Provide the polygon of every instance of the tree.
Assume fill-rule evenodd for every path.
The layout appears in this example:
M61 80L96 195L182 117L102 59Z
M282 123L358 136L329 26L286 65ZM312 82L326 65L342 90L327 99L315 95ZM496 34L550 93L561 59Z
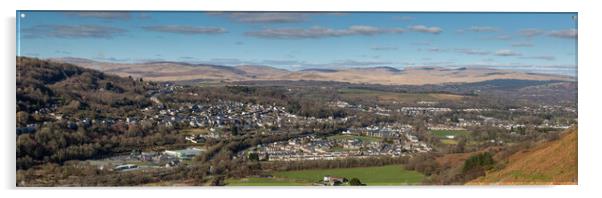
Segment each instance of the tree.
M362 184L360 180L357 178L352 178L349 182L350 185L353 186L362 186L365 184Z
M18 113L17 111L16 119L18 124L22 125L26 125L29 121L29 117L30 117L29 113L28 113L24 111L19 111Z
M138 124L132 124L134 123L128 125L128 127L127 136L132 137L141 136L143 135L143 131L142 130Z
M259 161L259 157L258 153L252 152L254 153L250 153L249 156L249 160L254 161Z
M240 128L236 125L232 125L230 128L230 130L233 136L238 136L240 131Z
M225 184L224 180L225 180L224 176L218 176L214 177L211 181L211 186L224 186Z
M106 82L104 86L104 89L107 90L112 90L114 86L113 85L111 82Z
M467 172L475 170L480 171L486 170L487 169L491 167L495 162L491 153L487 152L477 154L470 157L465 161L463 168L463 172Z
M459 122L459 118L457 114L453 114L451 118L451 121L457 123Z

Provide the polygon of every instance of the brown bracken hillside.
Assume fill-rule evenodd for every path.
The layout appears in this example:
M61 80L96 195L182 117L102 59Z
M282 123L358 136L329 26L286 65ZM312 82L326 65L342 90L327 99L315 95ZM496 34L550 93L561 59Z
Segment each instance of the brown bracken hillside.
M503 169L489 172L484 176L467 183L472 185L485 184L521 185L549 185L553 184L572 185L576 185L578 176L577 145L577 128L571 128L566 131L559 140L544 143L531 149L516 153L508 158L508 162Z

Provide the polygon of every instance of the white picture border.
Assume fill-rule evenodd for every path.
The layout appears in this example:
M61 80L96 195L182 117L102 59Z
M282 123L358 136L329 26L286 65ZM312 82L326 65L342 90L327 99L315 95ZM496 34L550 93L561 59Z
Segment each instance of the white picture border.
M2 37L4 46L0 54L3 62L0 80L3 97L1 97L2 111L0 122L3 138L3 159L1 163L3 197L157 197L169 198L174 197L273 197L338 197L342 198L351 197L459 197L558 197L593 196L600 195L599 181L601 164L599 151L602 139L598 118L602 117L599 103L602 90L601 56L602 52L599 47L602 34L600 30L601 7L591 0L570 1L566 0L476 0L372 0L368 1L354 0L246 0L239 1L227 0L208 1L194 0L167 0L163 1L145 0L114 0L92 1L60 0L34 0L18 1L2 1ZM303 188L295 187L225 187L163 187L71 188L15 188L15 107L16 103L15 66L15 20L16 10L172 10L193 11L197 10L218 11L405 11L474 12L578 12L579 20L578 56L579 110L579 170L578 185L568 186L418 186L353 188L349 187L326 188L318 187Z

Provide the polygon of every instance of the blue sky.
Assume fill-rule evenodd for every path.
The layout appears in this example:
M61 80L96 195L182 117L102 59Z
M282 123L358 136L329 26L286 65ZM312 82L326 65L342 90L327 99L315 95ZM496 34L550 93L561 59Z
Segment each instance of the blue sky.
M421 66L462 67L488 67L570 75L576 75L576 50L577 28L576 13L444 13L360 12L327 13L305 12L101 12L17 11L17 55L45 58L58 57L77 57L112 62L179 61L195 63L206 63L232 66L246 64L271 66L288 69L389 66L399 68Z

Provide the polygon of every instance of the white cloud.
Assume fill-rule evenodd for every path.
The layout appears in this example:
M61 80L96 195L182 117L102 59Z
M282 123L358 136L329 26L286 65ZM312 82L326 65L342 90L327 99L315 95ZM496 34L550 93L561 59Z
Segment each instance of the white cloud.
M50 37L63 38L112 38L115 36L128 32L124 29L113 27L97 25L38 25L32 27L23 29L24 36L30 38Z
M566 38L570 39L578 37L577 36L577 30L575 29L567 29L565 30L561 30L551 31L547 34L550 36L560 38Z
M126 20L130 19L130 14L129 12L117 11L83 11L81 12L65 12L65 15L70 16L83 17L92 18L96 18L110 20Z
M498 35L494 37L493 38L493 39L500 40L511 40L512 38L512 36L508 35Z
M428 51L433 52L446 52L447 50L446 49L438 48L431 48L427 49Z
M470 31L475 32L495 32L499 31L499 28L495 27L487 26L473 26L467 29Z
M224 28L220 27L210 27L198 26L178 25L158 25L154 26L147 26L141 27L144 29L148 31L161 32L171 33L184 34L218 34L225 33L228 31Z
M426 49L427 51L432 52L450 52L463 54L470 55L487 55L491 54L491 52L483 50L478 49L464 48L455 48L451 49L439 48L433 47L435 48L430 48Z
M346 36L361 35L368 36L387 33L401 33L405 31L400 28L389 28L391 29L362 25L354 25L347 28L341 29L336 29L320 27L312 27L307 29L297 28L268 29L264 29L259 31L251 32L247 32L246 35L257 37L265 38L284 39L294 39L313 38L336 37Z
M529 29L523 29L519 31L519 34L523 36L530 37L538 36L544 34L544 31L539 29L531 28L527 28Z
M428 33L437 34L441 33L443 31L442 28L435 26L427 27L429 26L421 25L413 25L415 26L410 26L409 28L411 31L418 32Z
M495 52L496 57L497 56L520 56L521 54L517 52L515 52L511 50L506 49L502 49Z
M530 56L522 57L520 58L527 59L537 59L541 60L552 61L556 59L554 56L549 56L545 55L543 56Z
M568 39L577 38L577 30L573 28L569 29L556 30L546 31L540 29L530 28L528 29L524 29L519 31L519 34L528 37L533 37L543 35L547 35L553 37L560 38L564 38Z
M224 16L233 21L244 23L290 23L303 22L308 18L306 13L286 12L209 12L210 15Z
M476 49L461 48L457 48L453 50L458 53L461 53L469 55L486 55L490 54L490 52L482 50Z

